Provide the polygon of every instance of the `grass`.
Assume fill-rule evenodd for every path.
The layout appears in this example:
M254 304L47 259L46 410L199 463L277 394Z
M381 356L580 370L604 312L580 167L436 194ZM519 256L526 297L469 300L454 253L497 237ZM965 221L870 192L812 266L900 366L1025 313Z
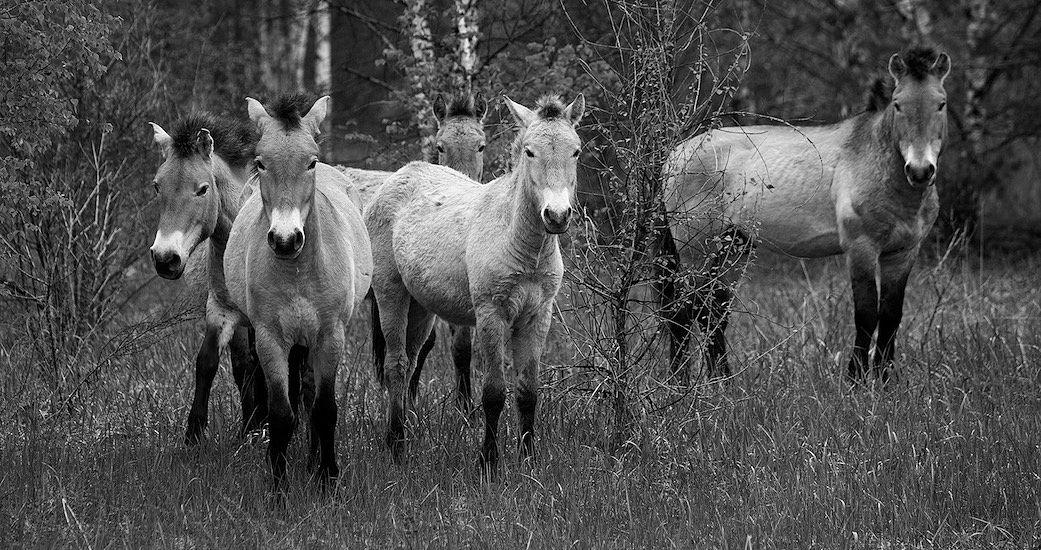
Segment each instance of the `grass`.
M337 492L323 498L304 478L304 436L298 430L291 457L291 485L285 509L269 506L263 441L236 439L235 394L228 371L223 369L213 394L209 441L187 450L181 442L192 384L191 362L198 336L194 325L181 324L155 345L108 362L75 393L47 388L32 365L19 364L19 348L5 351L0 382L0 545L82 547L405 547L990 548L1037 548L1041 543L1041 376L1038 366L1041 325L1036 277L1041 257L925 259L913 275L898 350L901 378L891 388L849 388L841 378L851 341L852 319L847 279L840 259L806 263L767 257L751 270L730 332L737 375L729 385L700 385L694 391L662 386L632 405L639 422L626 446L611 452L610 399L586 385L563 382L577 353L558 326L552 337L539 409L539 461L533 468L514 463L512 409L507 413L504 475L498 484L480 484L474 466L483 421L478 410L465 417L453 411L445 345L438 347L422 390L426 398L413 422L407 462L393 466L382 446L382 396L370 379L364 320L356 326L341 376L338 446L342 477Z

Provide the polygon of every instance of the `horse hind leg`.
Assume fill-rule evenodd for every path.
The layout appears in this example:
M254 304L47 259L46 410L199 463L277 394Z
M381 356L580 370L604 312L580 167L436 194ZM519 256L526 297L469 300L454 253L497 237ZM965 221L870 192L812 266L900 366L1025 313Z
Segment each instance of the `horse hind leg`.
M195 385L192 404L188 418L185 440L186 444L190 446L196 445L203 439L208 420L208 403L213 381L219 366L220 347L219 342L220 327L208 324L203 341L196 358Z
M436 329L432 326L428 336L419 350L416 365L410 377L409 384L409 393L410 399L414 401L418 393L418 387L421 380L421 374L426 362L428 356L436 344Z
M451 347L453 362L456 372L456 380L457 386L456 405L458 410L464 413L470 411L472 404L471 366L472 348L472 328L467 326L452 326L452 347Z
M409 308L406 338L406 352L410 367L407 402L410 406L416 402L422 366L418 359L423 355L424 347L429 354L429 348L432 347L433 326L435 319L434 315L427 310L415 300L411 300Z
M708 292L698 312L697 321L701 330L707 337L705 352L706 371L709 379L725 378L730 377L731 373L727 356L727 346L725 332L728 325L733 295L729 285L720 283Z
M386 421L386 444L395 462L399 461L404 448L405 435L404 426L404 408L406 375L408 364L408 356L406 350L406 336L408 329L409 306L411 298L400 279L375 280L374 288L379 306L379 317L386 348L382 384L386 391L387 398Z

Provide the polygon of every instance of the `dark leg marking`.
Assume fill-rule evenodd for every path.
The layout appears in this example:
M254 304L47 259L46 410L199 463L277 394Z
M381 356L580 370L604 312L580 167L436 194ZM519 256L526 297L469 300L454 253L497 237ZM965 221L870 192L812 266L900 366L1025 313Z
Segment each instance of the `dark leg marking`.
M188 422L185 439L186 444L195 445L204 437L204 433L208 420L208 405L209 397L215 375L219 366L219 327L207 327L203 341L196 358L195 386L192 406L189 413Z

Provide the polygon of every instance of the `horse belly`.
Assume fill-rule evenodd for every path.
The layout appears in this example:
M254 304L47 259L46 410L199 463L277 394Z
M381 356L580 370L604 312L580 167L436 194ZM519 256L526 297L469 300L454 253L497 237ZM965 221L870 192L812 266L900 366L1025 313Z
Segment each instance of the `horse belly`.
M811 171L802 166L797 158L773 163L754 178L742 179L739 187L734 180L728 181L729 196L741 198L734 201L728 216L770 250L799 257L823 257L841 253L839 232L831 189L832 170L821 170L819 163Z
M461 218L448 214L431 212L426 215L419 213L403 217L396 226L394 237L394 255L403 283L413 298L430 311L454 324L474 325L474 316L465 262L466 228Z

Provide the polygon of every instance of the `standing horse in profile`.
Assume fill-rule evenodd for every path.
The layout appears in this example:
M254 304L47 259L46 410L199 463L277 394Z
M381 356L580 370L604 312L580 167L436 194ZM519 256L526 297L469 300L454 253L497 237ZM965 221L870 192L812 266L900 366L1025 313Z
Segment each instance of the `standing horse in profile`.
M189 287L199 286L206 294L205 336L196 358L195 387L185 438L187 444L196 444L203 436L207 423L209 394L218 368L221 351L229 346L235 382L241 394L242 433L259 428L266 418L266 393L263 377L252 357L247 328L234 326L235 314L223 307L227 293L223 269L223 261L230 230L240 208L240 197L247 178L257 139L256 133L249 124L202 114L186 116L174 124L172 136L156 123L150 123L155 142L160 148L165 159L153 179L161 210L156 235L150 251L157 275L167 279L179 279L188 270ZM199 245L208 240L209 246L199 249Z
M887 381L895 350L895 336L901 321L905 287L918 252L937 215L936 167L947 129L946 94L942 83L950 70L950 57L930 49L916 48L890 57L888 69L896 85L890 102L873 100L874 109L833 125L817 127L760 126L722 128L698 135L677 147L664 168L664 195L671 236L679 267L690 270L675 274L674 294L663 298L670 303L674 367L682 360L694 317L708 337L706 360L709 375L729 375L724 334L740 260L721 246L734 241L756 242L790 257L815 258L845 253L852 282L855 317L855 339L847 376L860 381L868 371L870 342L877 331L873 373L883 381Z
M584 111L582 95L566 107L556 98L542 99L535 112L504 98L521 130L514 144L515 170L483 186L453 170L416 161L400 169L380 188L365 214L376 263L373 284L387 345L387 366L384 378L388 396L387 443L396 459L400 456L404 442L405 384L436 315L453 324L477 327L473 340L476 362L485 374L482 402L486 420L485 435L479 463L491 475L498 460L498 422L505 403L505 354L510 352L516 373L516 400L519 411L519 444L523 457L533 456L539 361L551 321L551 306L562 281L563 267L557 236L568 229L576 185L576 164L581 144L575 128Z
M454 95L448 103L440 93L432 105L438 128L435 138L436 152L430 161L454 169L479 183L483 175L483 155L486 145L486 136L484 130L484 119L487 113L487 104L479 92L476 96L464 95ZM468 410L471 402L471 332L469 327L450 326L452 337L451 353L456 372L457 388L457 405L462 410ZM361 192L364 204L368 205L379 186L383 184L392 173L386 172L340 168L349 177L355 178L356 186ZM373 355L377 379L382 382L386 349L385 342L380 324L378 304L372 300L372 333ZM428 338L420 350L416 367L409 381L410 396L415 396L426 359L436 343L436 331L432 329Z
M369 288L373 268L369 241L358 206L347 193L349 184L338 170L318 161L319 149L315 139L327 112L328 96L319 99L307 110L298 95L280 98L268 109L255 99L247 98L249 115L261 131L253 167L259 190L246 201L230 234L224 267L231 301L243 315L238 321L254 328L256 351L267 381L270 443L269 460L276 485L283 480L287 466L286 451L296 424L300 392L300 369L310 366L314 376L314 398L310 416L310 465L323 485L339 476L334 447L337 416L334 381L344 345L344 329Z

